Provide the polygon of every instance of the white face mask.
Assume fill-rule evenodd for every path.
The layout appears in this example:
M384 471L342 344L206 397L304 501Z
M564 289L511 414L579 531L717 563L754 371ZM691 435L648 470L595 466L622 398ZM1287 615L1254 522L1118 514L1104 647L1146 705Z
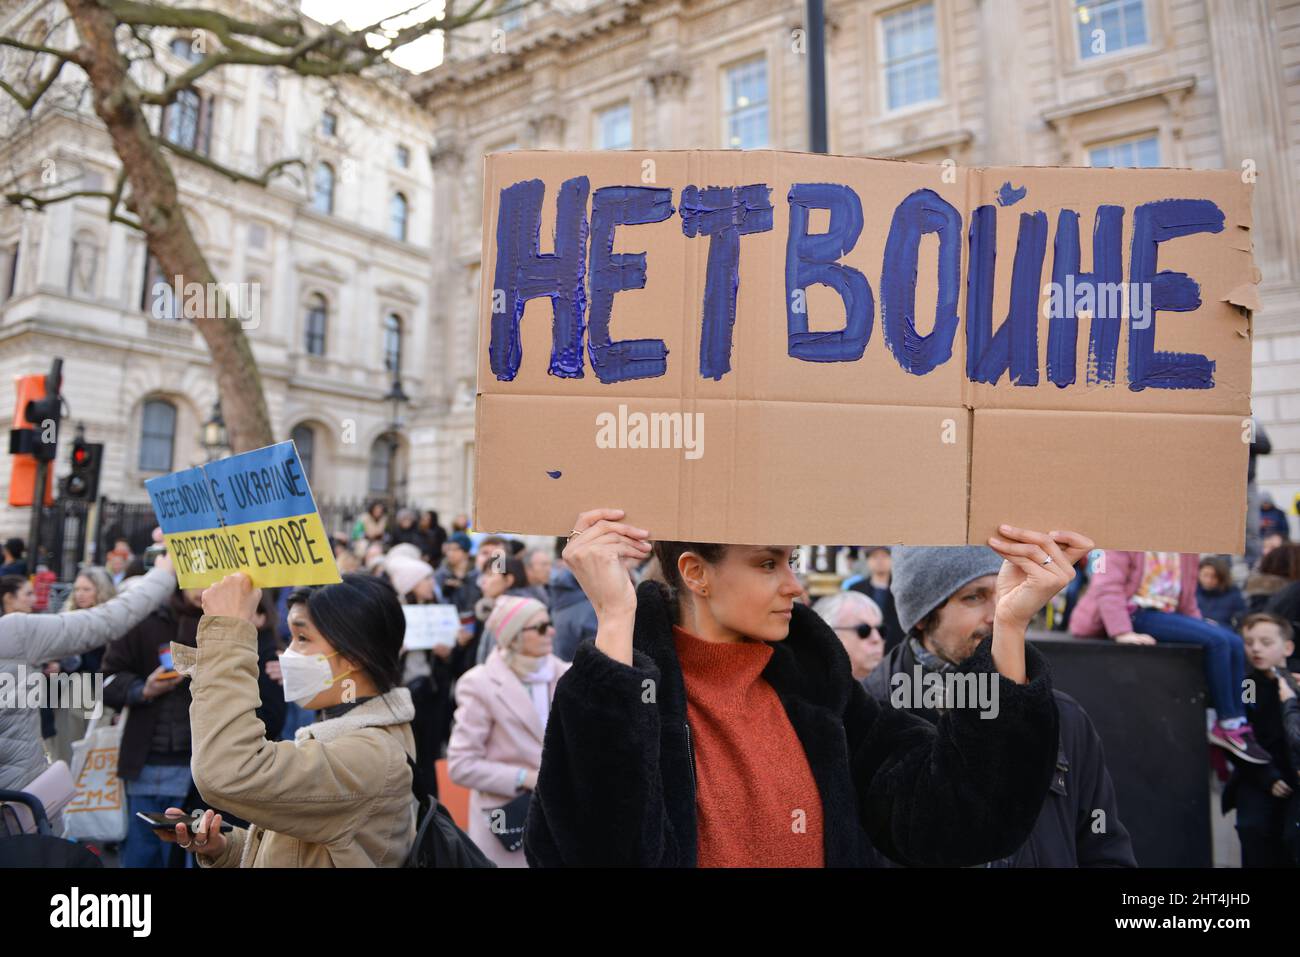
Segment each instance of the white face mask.
M303 705L322 692L329 689L336 681L350 674L351 670L335 678L329 664L329 658L336 656L338 651L331 655L305 655L290 648L284 651L279 658L285 699L296 704Z

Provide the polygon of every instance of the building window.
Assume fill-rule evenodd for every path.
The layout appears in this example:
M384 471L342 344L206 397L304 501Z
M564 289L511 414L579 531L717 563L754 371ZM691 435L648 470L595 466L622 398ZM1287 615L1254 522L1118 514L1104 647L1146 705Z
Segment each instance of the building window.
M918 104L936 101L940 98L940 69L934 4L927 2L902 9L881 17L882 43L882 66L887 110L893 111Z
M397 464L397 439L391 434L385 434L376 439L371 448L369 464L368 491L373 494L388 494L395 491L397 485L395 471Z
M726 69L724 78L725 126L724 131L726 146L730 148L750 149L767 147L769 141L768 118L768 82L765 58L759 57Z
M403 241L407 240L407 233L409 206L407 199L401 192L394 193L390 201L390 224L389 228L390 236L396 240Z
M314 432L311 427L301 423L293 429L290 436L296 447L301 461L305 477L310 485L313 480Z
M395 151L395 161L397 166L404 169L409 167L410 159L410 152L408 146L401 144L397 144Z
M306 317L305 330L305 347L307 354L317 356L325 356L328 312L328 305L324 296L316 293L310 300Z
M395 314L389 314L384 320L383 336L384 350L384 368L396 378L400 375L401 367L402 343L402 326L401 319Z
M182 303L176 301L172 279L166 275L156 257L146 252L146 264L140 309L158 319L180 320L182 316Z
M174 101L166 107L165 136L170 142L191 150L195 149L198 139L199 116L201 107L201 101L198 93L191 89L185 89L178 92Z
M1144 168L1160 167L1161 163L1159 144L1156 135L1147 135L1137 138L1101 145L1089 149L1089 163L1093 168L1111 167Z
M1085 60L1133 47L1145 45L1148 41L1148 35L1144 0L1073 0L1074 12L1080 59Z
M321 116L320 129L321 135L328 138L332 138L336 136L337 126L337 115L330 111L324 111Z
M313 179L312 208L318 212L327 215L333 213L335 174L333 167L329 164L322 162L316 166Z
M519 0L502 0L501 6L513 6L513 8L497 17L497 25L504 32L510 32L518 29L524 25L524 13Z
M171 40L169 48L174 55L192 63L198 62L203 59L202 45L200 35L179 34Z
M176 406L165 400L153 399L145 402L142 409L141 432L138 466L140 471L172 472L173 468L173 453L176 428Z
M163 109L163 138L177 147L210 156L211 137L214 115L214 98L192 89L185 89L178 92L173 102Z
M596 125L595 148L604 150L621 149L630 149L632 145L631 110L629 103L624 103L599 111L596 117Z

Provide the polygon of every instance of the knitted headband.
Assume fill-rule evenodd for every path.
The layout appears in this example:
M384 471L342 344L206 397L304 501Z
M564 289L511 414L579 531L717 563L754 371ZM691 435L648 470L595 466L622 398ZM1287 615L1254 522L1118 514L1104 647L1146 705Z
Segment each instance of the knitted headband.
M526 622L539 611L546 612L545 606L535 599L518 596L503 595L497 598L492 612L485 625L485 636L502 648L509 648L524 628Z

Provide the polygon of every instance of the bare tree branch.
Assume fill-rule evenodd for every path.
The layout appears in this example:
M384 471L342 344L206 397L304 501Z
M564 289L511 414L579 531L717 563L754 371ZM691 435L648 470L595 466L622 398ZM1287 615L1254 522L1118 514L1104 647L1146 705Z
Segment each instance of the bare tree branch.
M0 78L0 89L9 94L21 106L24 111L30 111L55 81L64 67L73 58L66 56L60 56L44 79L31 91L30 95L24 96L13 86L4 80Z
M79 63L77 51L59 49L36 43L31 43L11 37L0 35L0 45L19 49L29 52L40 54L48 54L66 60Z
M224 39L233 34L256 37L283 47L293 47L302 40L305 33L303 22L296 18L281 18L258 22L242 20L214 10L187 7L155 5L134 0L104 0L103 5L120 23L206 30Z
M285 169L295 165L306 169L306 164L301 158L288 158L279 160L269 165L258 175L249 174L224 165L203 154L159 137L155 143L176 155L181 156L236 182L243 182L266 187L275 176Z

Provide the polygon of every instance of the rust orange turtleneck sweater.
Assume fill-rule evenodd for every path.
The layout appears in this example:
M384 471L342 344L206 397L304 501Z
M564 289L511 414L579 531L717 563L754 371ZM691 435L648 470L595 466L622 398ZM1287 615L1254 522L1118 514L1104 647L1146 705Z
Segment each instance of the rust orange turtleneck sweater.
M674 641L684 679L697 775L698 865L704 867L824 867L822 807L819 792L801 744L773 687L760 675L774 651L767 643L747 639L740 643L707 642L674 625Z

